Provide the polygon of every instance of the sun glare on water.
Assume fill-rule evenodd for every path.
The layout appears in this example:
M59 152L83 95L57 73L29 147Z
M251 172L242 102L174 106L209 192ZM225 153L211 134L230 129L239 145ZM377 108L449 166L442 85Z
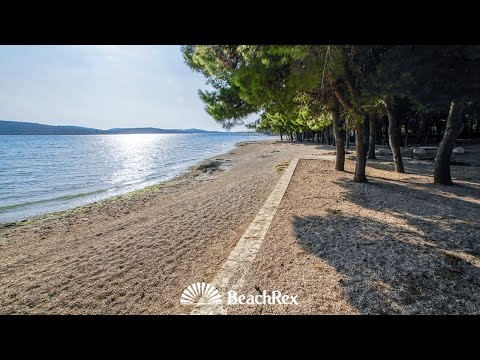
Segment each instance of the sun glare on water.
M121 165L121 169L114 173L109 180L110 183L117 184L115 183L127 184L131 182L141 182L147 179L138 175L148 175L147 169L154 167L156 162L163 151L159 152L159 145L161 149L166 146L165 141L168 135L158 134L127 134L125 135L118 135L112 136L109 140L112 146L110 148L112 160L116 163Z

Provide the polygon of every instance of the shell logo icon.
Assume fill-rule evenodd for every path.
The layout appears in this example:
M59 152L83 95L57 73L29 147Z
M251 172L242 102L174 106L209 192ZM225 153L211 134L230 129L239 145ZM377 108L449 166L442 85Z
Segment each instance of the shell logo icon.
M212 285L208 283L202 282L198 282L190 285L184 289L180 298L180 303L186 305L218 305L222 304L222 298L220 292Z

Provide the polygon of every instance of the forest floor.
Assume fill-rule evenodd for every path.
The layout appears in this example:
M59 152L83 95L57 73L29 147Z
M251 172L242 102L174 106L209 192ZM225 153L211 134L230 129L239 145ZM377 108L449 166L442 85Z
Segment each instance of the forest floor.
M446 187L432 185L432 161L405 159L407 174L394 174L388 155L368 162L368 184L352 183L354 160L348 158L345 173L335 172L331 160L300 160L261 247L247 274L241 293L255 295L264 290L298 295L299 305L229 306L228 313L325 314L363 313L439 314L480 313L480 166L451 166L456 186ZM179 298L184 288L196 281L211 281L264 203L291 159L323 154L333 151L331 146L267 141L260 143L247 143L172 181L138 192L70 211L32 219L26 222L0 228L0 310L1 314L173 314L188 313L191 308L180 305Z
M355 162L347 160L345 173L333 171L331 162L319 160L300 160L264 241L246 277L242 293L259 294L265 289L298 295L299 305L231 306L229 313L242 314L480 314L480 167L452 166L455 187L436 186L432 183L433 162L405 159L407 174L394 174L392 162L386 156L376 160L369 160L367 172L368 184L352 183Z

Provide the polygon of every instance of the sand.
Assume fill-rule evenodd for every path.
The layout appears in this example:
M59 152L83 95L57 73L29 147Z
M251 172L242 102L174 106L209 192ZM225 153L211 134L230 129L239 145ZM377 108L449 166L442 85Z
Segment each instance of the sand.
M447 187L433 185L431 175L398 174L380 169L393 167L390 161L370 161L367 173L370 184L352 184L354 161L347 161L345 173L332 171L332 163L325 161L300 160L268 233L250 270L241 293L252 294L275 290L298 296L300 305L230 306L228 314L480 314L480 198L479 167L454 167L454 174L469 180L456 179L457 186ZM432 163L406 160L408 172L420 166L423 173L432 173Z
M354 162L348 159L345 174L333 171L331 161L301 160L294 174L259 252L248 273L242 291L245 295L273 289L298 296L301 305L229 306L229 314L351 314L480 313L480 247L478 215L480 208L479 167L453 167L453 175L461 178L456 187L439 187L431 184L431 162L407 161L407 171L414 169L421 175L392 173L392 162L384 158L368 164L369 185L351 183ZM150 189L75 210L30 220L19 225L0 228L0 314L187 314L192 308L180 305L180 294L187 285L197 281L208 281L213 278L265 201L285 169L285 163L295 157L317 155L331 151L333 147L268 141L256 144L243 144L230 153L215 157L206 169L192 171L175 180Z
M179 297L185 287L196 281L208 280L214 276L258 211L281 175L281 167L276 166L298 154L313 154L319 151L315 146L306 146L268 141L261 144L243 144L230 153L214 157L221 164L218 170L194 171L157 189L86 207L78 211L68 212L27 222L22 226L0 228L0 314L164 314L189 313L187 307L179 305Z

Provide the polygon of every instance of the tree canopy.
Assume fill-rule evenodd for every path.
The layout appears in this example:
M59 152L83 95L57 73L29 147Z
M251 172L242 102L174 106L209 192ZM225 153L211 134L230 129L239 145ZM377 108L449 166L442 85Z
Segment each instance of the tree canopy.
M243 124L249 115L256 114L256 121L247 125L259 131L281 134L316 132L332 127L335 131L336 143L347 126L355 130L357 147L357 161L360 165L357 180L366 182L366 177L361 173L366 152L362 148L368 146L368 131L375 131L365 127L370 118L381 119L386 116L388 120L389 142L394 156L396 171L404 172L400 154L400 134L403 125L408 138L408 119L414 119L419 135L425 129L425 121L430 120L437 128L441 127L439 113L445 118L454 99L459 104L454 108L467 115L472 123L469 128L470 134L474 127L478 130L478 96L480 92L480 46L454 45L450 46L376 45L188 45L182 47L183 56L189 67L205 76L210 89L198 91L207 112L226 129Z

